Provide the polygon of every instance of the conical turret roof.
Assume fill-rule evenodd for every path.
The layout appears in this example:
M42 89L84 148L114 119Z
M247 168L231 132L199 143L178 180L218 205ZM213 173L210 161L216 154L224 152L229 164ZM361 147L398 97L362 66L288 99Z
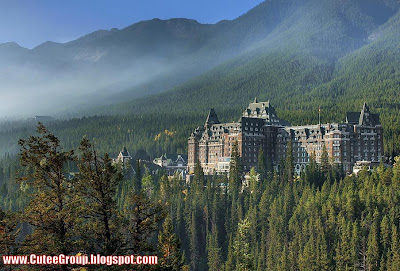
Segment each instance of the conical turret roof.
M206 127L209 127L214 124L218 124L220 123L216 113L215 112L215 111L212 107L210 110L207 118L205 124Z

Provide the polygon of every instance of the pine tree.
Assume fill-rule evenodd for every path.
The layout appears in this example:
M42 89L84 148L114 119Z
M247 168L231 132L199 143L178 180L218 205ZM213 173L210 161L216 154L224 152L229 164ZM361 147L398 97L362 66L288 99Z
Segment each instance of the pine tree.
M398 269L400 265L400 241L397 228L395 225L392 225L392 236L390 254L388 258L388 260L387 267L388 271L393 271L398 270Z
M340 228L339 231L340 235L340 239L338 241L338 245L336 245L336 256L335 254L336 268L339 270L349 270L353 265L352 266L351 256L352 256L350 252L351 252L351 233L350 222L346 224L344 217L342 217L340 221L338 223Z
M390 221L387 215L384 215L384 216L380 224L381 240L383 250L383 254L387 254L390 248L391 240L391 228Z
M228 250L227 259L225 263L225 271L230 271L235 270L235 265L234 248L232 235L230 235L229 240L228 246Z
M371 226L370 231L368 237L367 258L367 269L370 270L378 270L379 266L380 258L379 243L378 228L376 224L376 222L373 222Z
M285 163L285 179L291 183L294 179L294 166L292 141L290 139L287 144L286 156Z
M327 151L326 146L323 142L322 144L323 144L322 148L321 161L321 171L323 175L325 180L327 179L329 174L331 170L331 166L329 160L329 156Z
M66 178L66 174L65 167L67 162L75 160L74 151L63 151L60 147L60 141L52 134L39 122L37 130L40 136L32 136L27 140L19 139L19 144L21 148L20 156L22 165L28 173L20 179L34 189L31 200L23 213L22 219L34 227L33 233L26 237L24 249L26 253L47 254L53 255L58 254L68 255L77 251L80 239L76 232L82 218L78 215L82 201L77 195L75 189L75 179ZM62 269L67 269L67 266L63 266Z
M360 240L360 234L359 225L357 221L355 221L352 226L351 240L351 244L350 253L352 266L353 270L357 270L360 266Z
M198 185L203 186L205 183L204 178L204 172L202 167L199 161L197 161L195 167L194 171L194 175L193 182L196 184L200 184Z
M166 175L162 175L162 176L160 179L160 195L161 201L165 203L166 202L170 199L171 190L170 188L170 184L167 176Z
M250 207L258 205L261 195L260 196L261 190L261 181L257 175L257 174L254 168L253 167L250 171L249 188L250 196L249 194L250 200Z
M312 154L309 159L309 162L306 168L305 173L305 178L308 183L314 184L318 186L320 186L324 180L321 178L320 174L320 170L318 165L316 162L315 158L315 154Z
M197 214L196 205L194 209L191 213L191 218L189 227L190 245L190 257L191 269L194 270L199 270L200 262L200 247L198 238L199 232L199 228L198 230L199 225L197 219Z
M123 243L119 227L121 222L121 215L117 208L115 197L117 187L122 179L121 173L116 170L107 154L100 158L88 140L84 138L81 143L79 148L82 154L78 162L78 167L80 171L79 180L77 183L77 192L82 196L84 203L82 213L87 219L83 227L85 239L89 243L89 247L93 253L101 253L104 255L111 255L116 253Z
M315 270L315 271L319 270L317 263L317 259L315 243L314 237L312 234L311 236L306 243L302 252L299 258L299 264L300 270Z
M140 161L138 160L137 159L136 164L134 180L134 189L135 193L141 193L142 189L142 177Z
M242 182L241 181L241 164L237 141L235 141L232 148L230 164L229 179L229 190L233 199L237 199L237 198L239 194Z
M171 217L167 216L164 222L162 227L162 231L158 237L158 249L160 253L159 261L160 267L163 270L174 271L178 271L182 270L184 264L182 256L180 252L180 244L179 240L173 231L173 227Z
M392 183L395 189L396 187L396 189L400 188L400 156L398 156L394 158L395 162L393 168L393 172Z
M0 259L4 255L12 255L15 251L16 244L16 240L20 230L18 226L18 222L15 214L10 212L5 212L0 209ZM3 266L2 262L4 261L0 261L0 270Z
M250 221L246 218L239 223L238 228L237 234L233 245L234 249L234 254L237 262L236 267L236 271L249 271L254 269L253 264L253 257L251 253L251 246L250 248L251 242L250 233L251 225Z
M153 175L149 172L148 168L146 168L145 173L142 178L142 190L145 195L149 198L151 198L153 195L155 191L155 184Z
M263 182L266 180L267 176L267 171L268 173L267 167L266 158L264 154L263 149L261 146L259 149L257 167L257 171L260 177L260 181Z
M126 230L127 244L123 249L128 252L134 254L141 254L145 252L150 252L155 251L154 245L151 241L151 237L155 234L158 229L158 223L163 219L164 215L163 210L160 204L154 203L148 199L142 194L131 193L128 200L128 207L124 210L125 216L128 220Z
M243 214L242 209L242 200L240 195L242 186L241 173L241 168L240 157L238 149L238 144L236 140L232 148L230 164L229 179L229 199L231 204L230 211L230 232L236 232L237 226L242 215Z
M222 262L221 249L219 246L218 241L218 231L215 224L214 224L213 229L210 234L209 232L208 239L208 270L211 271L220 271L221 269Z

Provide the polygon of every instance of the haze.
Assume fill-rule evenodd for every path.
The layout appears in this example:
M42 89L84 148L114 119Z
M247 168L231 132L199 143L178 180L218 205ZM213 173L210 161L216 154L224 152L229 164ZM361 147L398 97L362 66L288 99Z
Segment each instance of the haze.
M5 0L0 3L0 87L0 117L20 116L24 118L33 115L45 115L68 111L72 108L85 108L95 104L104 104L154 93L165 90L208 68L184 67L187 60L179 59L180 51L187 49L187 43L182 42L186 37L169 40L166 36L165 45L170 48L165 54L162 43L152 52L144 52L143 48L155 42L164 43L164 40L147 38L146 42L140 43L141 38L140 31L136 29L132 32L118 30L137 22L154 18L168 19L178 17L191 18L203 23L215 23L221 20L236 18L262 1L257 0L211 1L154 0L150 1L91 1L30 1L26 0L18 1ZM179 27L185 27L186 22L179 22L170 33L179 33ZM125 42L136 42L135 47L130 47L123 53L118 53L124 50ZM73 40L100 29L107 29L93 33L85 39ZM178 74L177 78L165 82L171 73ZM152 33L152 25L146 29L146 35ZM114 33L119 32L133 36L122 38L122 34ZM192 55L197 47L186 53ZM156 22L155 27L164 27ZM133 49L138 50L128 55ZM191 22L189 27L186 31L190 32ZM152 82L158 77L158 82Z

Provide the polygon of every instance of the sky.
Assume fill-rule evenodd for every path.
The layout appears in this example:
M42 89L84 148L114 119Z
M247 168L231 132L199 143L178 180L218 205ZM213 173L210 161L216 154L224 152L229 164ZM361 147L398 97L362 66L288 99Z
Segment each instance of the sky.
M264 0L0 0L0 43L13 41L26 48L32 48L46 41L66 42L100 29L122 28L139 21L157 18L163 19L176 18L185 18L194 19L202 23L215 23L224 19L233 19L243 14Z

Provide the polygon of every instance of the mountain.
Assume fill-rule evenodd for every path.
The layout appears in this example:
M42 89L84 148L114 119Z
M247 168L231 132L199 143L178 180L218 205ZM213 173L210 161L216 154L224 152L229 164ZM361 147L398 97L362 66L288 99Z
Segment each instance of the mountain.
M213 107L233 119L232 112L239 114L246 104L256 96L261 100L271 100L277 109L280 116L296 124L317 122L317 106L323 107L323 121L343 121L346 111L359 110L363 102L367 101L373 109L381 113L381 118L386 132L387 152L399 151L400 118L398 112L400 101L398 94L400 90L400 34L400 23L399 3L394 1L324 1L303 0L305 1L284 1L286 13L283 20L277 20L269 32L259 25L267 19L263 16L273 5L280 5L283 1L267 1L231 23L237 27L245 25L248 30L263 29L263 38L253 44L252 48L240 55L227 61L208 72L164 93L98 109L103 114L117 113L131 114L135 112L142 114L154 112L161 108L165 112L190 112L200 114Z
M196 100L196 108L203 110L209 106L232 106L242 99L242 106L254 96L272 99L276 97L287 98L298 94L302 96L317 87L331 81L338 76L341 65L354 54L376 44L374 49L382 49L379 45L384 38L383 32L393 24L391 17L396 17L399 4L394 2L380 1L285 1L288 10L295 10L287 14L284 20L274 26L273 29L250 50L241 55L226 62L212 70L178 87L163 94L137 100L117 106L121 110L126 107L126 112L135 111L136 106L151 111L153 107L144 105L160 106L159 105L174 107L174 103L191 105ZM271 7L267 4L278 3L282 1L268 1L234 21L234 25L250 25L253 20L253 14L262 14ZM399 29L392 26L397 32L389 31L389 37L395 37ZM353 67L353 72L361 72L359 68ZM256 22L263 21L263 18L257 18ZM258 29L254 26L246 29ZM280 105L279 101L275 102Z
M186 148L186 138L191 129L202 123L209 108L214 107L222 120L236 120L243 108L256 96L260 100L270 100L277 110L280 117L294 124L316 123L318 119L318 106L322 106L322 121L343 121L346 111L359 111L364 100L370 105L372 110L380 113L385 132L385 150L387 154L400 151L399 81L400 67L399 51L400 47L399 2L390 0L268 0L233 21L222 21L213 25L203 25L188 19L161 20L157 19L136 24L121 30L98 31L66 44L46 43L28 52L30 57L42 55L43 63L52 64L55 71L59 67L84 66L98 82L125 73L126 85L116 81L109 85L113 89L125 89L109 97L110 87L104 86L94 95L87 95L86 99L91 101L106 100L115 104L95 108L87 107L82 112L89 115L115 115L110 117L65 121L54 126L61 134L70 135L67 140L72 145L80 140L73 135L84 134L94 128L101 136L97 136L91 131L91 137L114 143L104 145L104 151L124 145L133 148L145 148L151 153L166 151L170 153ZM148 68L154 76L137 83L133 70L128 69L129 65L137 65L142 70ZM155 142L153 137L165 129L176 129L177 133L173 140L166 138L164 142ZM97 73L111 63L114 70L100 78ZM132 128L144 130L137 133L142 136L131 137ZM152 95L134 99L139 93ZM82 77L87 78L88 74L81 71ZM161 61L168 68L162 69ZM8 147L12 136L7 141Z
M0 71L2 82L0 86L0 94L12 91L22 97L18 99L11 97L7 100L7 106L0 112L3 116L23 107L27 113L43 114L62 111L70 112L73 107L77 105L81 108L96 104L107 104L165 91L207 71L211 68L242 53L269 33L293 10L287 5L272 1L261 3L262 13L255 9L233 21L222 21L216 24L201 24L196 21L188 19L152 20L139 22L123 29L100 30L67 43L46 42L30 50L5 45L0 45Z

